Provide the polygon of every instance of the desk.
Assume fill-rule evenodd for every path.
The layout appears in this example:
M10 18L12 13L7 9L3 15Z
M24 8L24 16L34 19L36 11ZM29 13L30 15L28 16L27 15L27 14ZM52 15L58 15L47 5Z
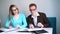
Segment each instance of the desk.
M34 34L36 33L28 32L18 32L16 31L23 30L25 31L26 29L29 30L28 28L24 29L14 29L16 30L11 29L11 31L9 31L10 29L1 28L1 30L7 30L4 32L0 33L1 34ZM53 28L41 28L47 31L49 32L47 33L39 33L42 34L52 34L53 30ZM42 29L40 28L35 28L33 30L37 29L35 30ZM32 30L32 29L31 28L31 30Z

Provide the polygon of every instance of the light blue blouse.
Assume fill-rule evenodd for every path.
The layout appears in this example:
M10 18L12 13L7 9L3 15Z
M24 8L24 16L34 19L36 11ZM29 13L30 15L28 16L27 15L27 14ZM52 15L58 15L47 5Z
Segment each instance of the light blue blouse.
M18 25L21 27L19 28L25 28L27 25L27 23L25 15L22 13L19 14L19 19L17 21L12 15L11 20L9 20L7 19L5 26L6 27L8 28L10 26L10 22L14 28L15 27Z

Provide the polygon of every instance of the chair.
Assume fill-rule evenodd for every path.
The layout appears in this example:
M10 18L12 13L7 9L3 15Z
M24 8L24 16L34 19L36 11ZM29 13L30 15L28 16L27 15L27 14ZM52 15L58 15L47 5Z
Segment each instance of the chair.
M53 29L53 34L56 34L56 17L47 17L50 22L50 27L54 28Z

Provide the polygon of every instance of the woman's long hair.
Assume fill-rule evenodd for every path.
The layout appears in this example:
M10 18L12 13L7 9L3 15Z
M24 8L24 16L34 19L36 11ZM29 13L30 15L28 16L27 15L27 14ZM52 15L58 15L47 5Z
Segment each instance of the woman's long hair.
M12 4L11 6L10 4L9 11L9 21L11 19L14 14L12 10L12 7L16 7L16 8L18 11L19 14L19 10L16 5Z

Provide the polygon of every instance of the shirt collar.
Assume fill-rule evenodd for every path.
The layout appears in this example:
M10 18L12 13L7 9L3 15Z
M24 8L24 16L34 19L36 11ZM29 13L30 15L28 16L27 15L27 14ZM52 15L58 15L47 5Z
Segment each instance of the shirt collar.
M33 15L30 17L35 18L38 16L40 16L38 12L37 11L35 17Z

